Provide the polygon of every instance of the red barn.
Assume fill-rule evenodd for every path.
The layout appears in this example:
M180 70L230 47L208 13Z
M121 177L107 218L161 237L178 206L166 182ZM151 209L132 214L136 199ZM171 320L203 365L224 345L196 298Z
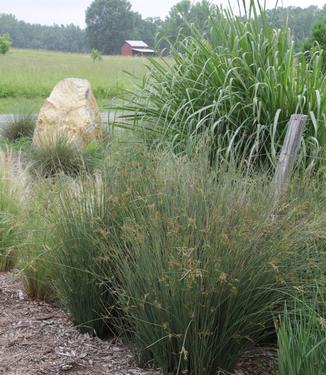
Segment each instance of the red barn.
M121 48L121 55L124 56L151 56L155 54L154 50L149 48L149 47L145 42L141 41L130 40L126 40L122 47Z

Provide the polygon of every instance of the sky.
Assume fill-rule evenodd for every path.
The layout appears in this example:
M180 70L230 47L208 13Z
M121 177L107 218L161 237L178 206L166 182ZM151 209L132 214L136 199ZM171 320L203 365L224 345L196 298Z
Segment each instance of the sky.
M58 24L67 24L74 23L84 28L85 9L92 3L92 0L0 0L0 13L10 13L15 15L18 19L33 23L38 23L51 25L55 23ZM158 17L165 18L168 14L170 8L178 2L178 0L129 0L132 5L133 10L139 12L144 17ZM326 0L279 0L279 5L288 6L292 5L297 6L306 7L310 5L315 5L322 7L326 2ZM213 0L214 3L227 6L229 0ZM273 7L275 0L266 0L269 7ZM237 0L230 0L231 6L236 7Z

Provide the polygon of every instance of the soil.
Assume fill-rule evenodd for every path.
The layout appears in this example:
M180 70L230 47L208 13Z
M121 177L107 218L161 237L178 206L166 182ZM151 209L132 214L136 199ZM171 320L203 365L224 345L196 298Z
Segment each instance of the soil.
M73 375L161 375L160 370L146 370L138 368L135 364L135 358L128 348L116 339L104 341L86 334L81 334L72 324L68 315L60 309L50 304L29 299L25 293L22 284L14 273L0 273L0 374L11 375L58 375L62 374ZM240 361L233 375L273 375L275 368L275 350L267 349L247 353Z
M258 348L246 353L245 353L239 362L236 370L233 375L272 375L276 374L276 352L275 348Z
M61 374L76 375L102 375L106 374L115 375L159 375L159 371L141 369L136 366L134 357L127 347L117 340L104 341L79 332L72 324L68 316L60 309L46 303L30 300L24 292L22 285L12 273L0 273L0 374L11 375L57 375Z

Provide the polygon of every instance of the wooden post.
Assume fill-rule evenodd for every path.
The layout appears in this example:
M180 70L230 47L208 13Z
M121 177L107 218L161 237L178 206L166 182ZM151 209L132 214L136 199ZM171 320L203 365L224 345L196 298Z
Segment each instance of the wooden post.
M287 132L284 141L277 166L275 174L273 180L273 184L275 187L277 196L281 192L285 190L290 180L293 170L296 159L297 159L300 146L301 138L303 134L307 117L306 115L301 115L296 114L292 115L288 124Z

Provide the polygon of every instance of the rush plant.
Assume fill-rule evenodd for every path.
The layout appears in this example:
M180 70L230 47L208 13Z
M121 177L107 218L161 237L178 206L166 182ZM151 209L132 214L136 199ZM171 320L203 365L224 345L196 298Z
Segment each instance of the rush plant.
M304 228L306 218L300 218L301 209L295 204L273 210L270 204L271 193L264 179L244 179L228 173L219 175L218 182L214 173L208 174L204 164L188 163L178 159L162 161L155 173L144 176L142 193L132 188L133 195L124 214L123 237L115 237L113 251L118 273L117 294L127 322L127 335L138 349L143 363L153 363L167 373L214 374L218 371L232 371L243 353L264 342L274 331L272 317L295 286L299 287L303 281L294 276L301 267L302 259L306 253L305 243L301 244L295 228Z

